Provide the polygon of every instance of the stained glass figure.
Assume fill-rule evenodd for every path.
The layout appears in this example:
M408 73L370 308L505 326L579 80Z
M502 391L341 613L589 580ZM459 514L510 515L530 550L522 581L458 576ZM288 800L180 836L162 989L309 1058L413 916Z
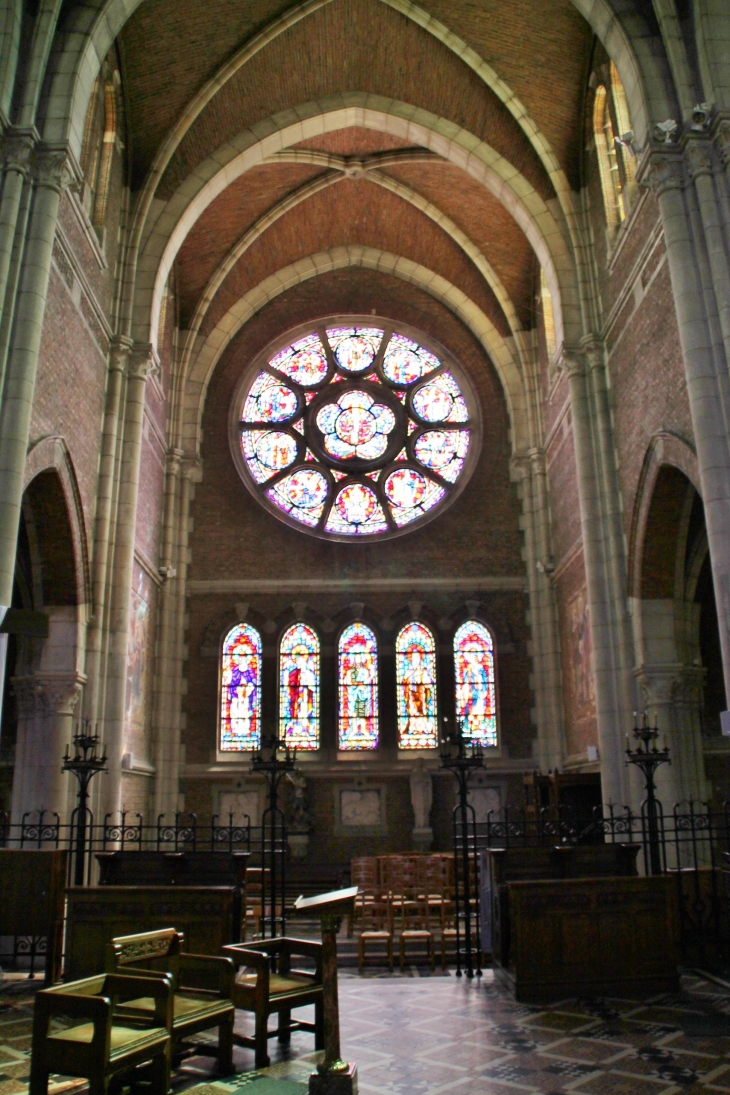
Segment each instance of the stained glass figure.
M429 749L438 747L436 665L435 641L432 632L421 623L414 621L402 628L396 639L396 665L398 744L400 749Z
M372 365L384 334L383 330L372 328L360 328L350 327L327 329L327 336L340 368L350 373L360 373L366 370Z
M276 505L298 521L310 526L316 525L322 513L329 487L327 479L323 473L313 468L299 468L290 475L281 480L268 490L267 494Z
M261 694L261 638L257 630L247 623L235 625L226 636L223 644L221 682L221 710L219 743L221 751L246 751L260 748Z
M446 492L444 488L409 467L400 467L389 475L384 484L385 494L392 507L393 518L399 527L409 523L424 514L441 500Z
M377 640L372 630L362 623L357 622L348 626L341 634L338 651L339 667L339 749L344 751L374 749L378 746L378 691Z
M297 623L288 628L281 640L279 670L279 737L292 747L308 750L319 749L320 693L320 644L316 633L304 623Z
M493 638L487 628L477 621L468 621L459 628L454 637L454 649L456 688L456 724L465 741L491 747L498 745L497 729Z
M468 418L468 411L466 403L458 385L451 373L445 371L418 389L413 396L413 408L425 422L466 422Z
M355 481L343 486L336 498L327 520L326 531L343 534L362 535L387 530L388 526L382 507L373 489L366 484Z
M464 430L432 430L424 433L416 440L414 447L415 456L423 465L431 469L448 482L452 483L456 481L463 467L469 447L469 433Z
M423 347L399 334L393 334L390 339L383 360L383 371L386 377L393 383L399 385L405 385L413 383L434 370L440 367L441 361Z
M298 447L295 438L290 434L280 431L258 431L243 431L241 437L242 448L251 474L258 483L264 482L296 461Z
M337 459L376 459L385 453L388 443L388 436L396 425L395 414L388 406L376 402L371 394L363 391L347 391L335 402L325 404L317 414L316 423L324 438L324 445L327 452Z
M270 366L304 387L309 387L319 384L326 376L328 367L324 348L318 335L312 334L294 343L270 360Z
M270 374L262 371L253 383L243 408L242 418L243 422L281 422L291 417L297 409L298 401L294 391Z

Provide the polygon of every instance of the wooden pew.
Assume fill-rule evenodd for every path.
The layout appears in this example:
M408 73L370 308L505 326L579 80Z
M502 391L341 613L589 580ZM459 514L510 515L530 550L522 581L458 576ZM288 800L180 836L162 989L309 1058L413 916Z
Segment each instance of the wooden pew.
M59 980L62 948L64 897L69 852L62 850L15 850L1 849L0 857L0 935L46 937L45 968L45 981L47 985Z
M71 887L66 890L67 908L64 980L70 980L98 973L105 968L105 946L115 937L166 928L172 923L183 934L190 952L205 955L220 955L223 946L240 940L240 896L235 887L143 886L100 886L91 888Z
M643 996L678 991L679 983L676 962L676 929L674 918L673 880L667 876L650 877L613 877L506 882L506 899L497 903L498 916L493 929L495 978L507 987L520 1002L541 1003L572 996Z

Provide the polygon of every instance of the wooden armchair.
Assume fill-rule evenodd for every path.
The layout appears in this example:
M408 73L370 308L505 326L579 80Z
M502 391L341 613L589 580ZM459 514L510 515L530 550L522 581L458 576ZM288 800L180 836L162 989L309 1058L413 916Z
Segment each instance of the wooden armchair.
M49 1073L88 1078L90 1095L106 1095L111 1078L146 1062L152 1062L152 1091L165 1095L170 1089L171 1039L173 1020L173 988L171 978L163 975L153 979L136 976L104 974L37 992L35 997L30 1080L30 1095L47 1095ZM134 1018L121 1016L122 1001L136 997L143 991L150 999L150 1006L144 1014Z
M183 953L183 934L171 928L115 938L106 948L106 964L109 971L127 970L150 980L166 975L171 977L174 995L172 1033L174 1054L185 1050L179 1045L183 1039L213 1027L218 1027L218 1067L220 1075L229 1075L234 1071L232 1058L234 1011L232 1000L234 965L230 958ZM137 1017L153 1009L152 993L146 993L139 998L127 1001L119 1010L122 1015ZM207 1044L195 1047L203 1054L212 1053Z
M321 943L282 937L249 944L236 944L225 947L223 953L230 958L241 971L236 978L233 989L233 1000L236 1007L255 1014L255 1035L253 1039L237 1033L233 1035L236 1044L255 1049L255 1066L258 1070L269 1065L267 1045L268 1038L277 1036L281 1044L288 1044L292 1030L301 1029L315 1034L315 1049L324 1049L324 1029ZM291 1021L291 1009L314 1004L315 1010L315 1022ZM316 970L291 969L292 956L314 958ZM268 1017L275 1012L278 1016L278 1026L274 1031L268 1032Z

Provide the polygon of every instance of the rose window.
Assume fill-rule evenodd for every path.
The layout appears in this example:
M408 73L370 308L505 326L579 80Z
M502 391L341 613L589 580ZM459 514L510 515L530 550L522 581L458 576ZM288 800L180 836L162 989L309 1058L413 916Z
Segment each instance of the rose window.
M234 458L247 486L265 507L282 520L320 537L344 540L401 535L433 516L456 497L470 476L478 451L478 409L472 391L458 365L416 331L361 317L341 318L297 331L258 358L238 388L232 408L231 431Z

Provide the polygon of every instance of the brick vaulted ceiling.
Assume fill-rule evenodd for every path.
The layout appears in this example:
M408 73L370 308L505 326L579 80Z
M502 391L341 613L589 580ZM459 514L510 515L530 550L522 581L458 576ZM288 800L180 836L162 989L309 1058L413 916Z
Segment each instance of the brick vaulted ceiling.
M569 0L422 0L415 20L395 8L409 8L399 0L331 0L276 35L221 85L178 142L157 186L156 199L167 202L206 159L246 129L275 115L327 97L356 91L424 110L491 146L552 209L558 205L552 179L519 124L483 79L450 47L419 24L429 14L488 64L528 111L545 138L571 187L578 188L583 103L593 44L592 32ZM537 260L521 229L495 196L458 166L396 137L355 125L304 141L234 179L202 212L179 250L174 269L182 328L191 325L210 280L232 250L249 232L248 245L218 282L199 324L204 336L246 292L299 259L343 245L360 245L408 259L445 279L482 311L502 336L510 334L510 319L483 270L489 265L511 302L512 326L534 327ZM144 0L124 29L120 39L133 190L140 191L163 141L196 95L242 47L294 6L281 0ZM373 177L347 178L337 166L368 157L385 161ZM327 279L322 277L322 313L328 312Z

